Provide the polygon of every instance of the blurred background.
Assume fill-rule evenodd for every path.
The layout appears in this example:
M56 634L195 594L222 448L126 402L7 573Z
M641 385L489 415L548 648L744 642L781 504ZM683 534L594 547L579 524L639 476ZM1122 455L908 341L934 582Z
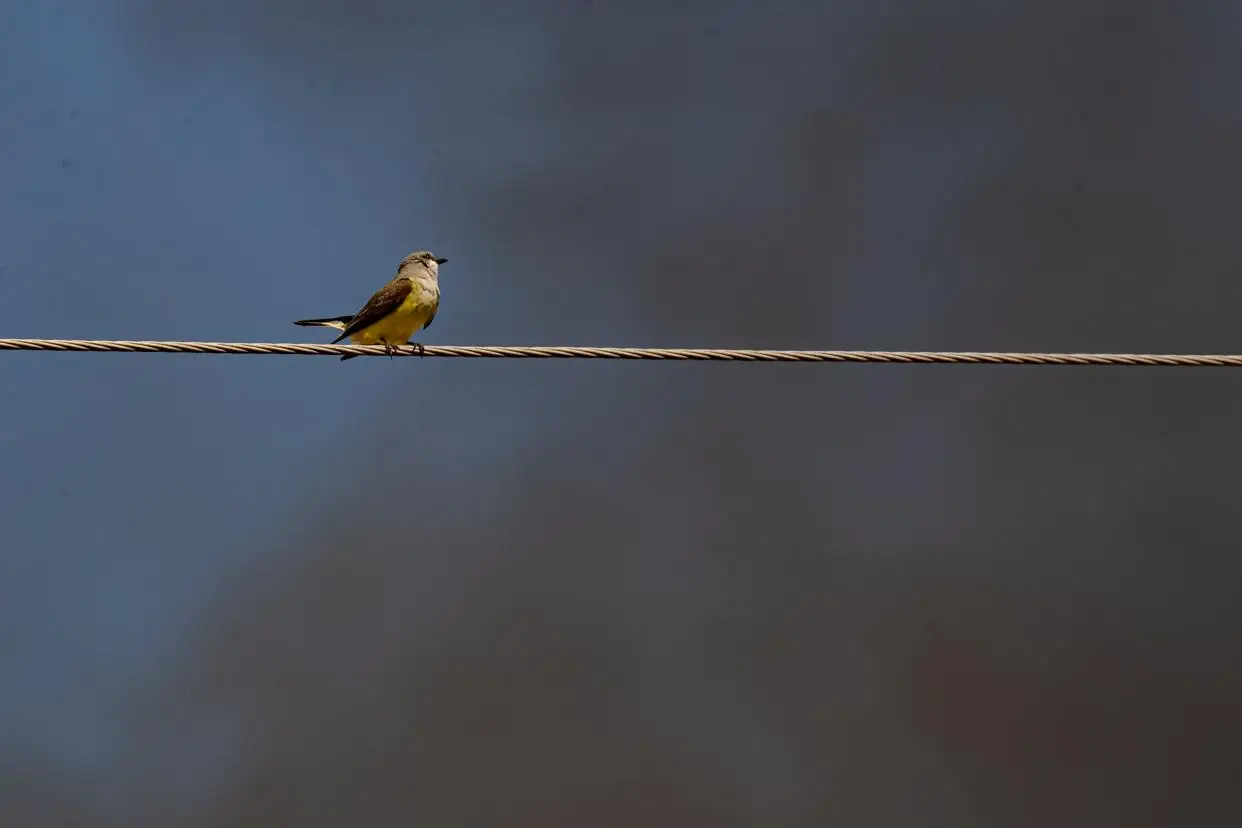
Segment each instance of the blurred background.
M1234 818L1242 720L1242 567L1237 544L1242 372L1192 369L607 363L11 353L0 360L0 826L685 825L1157 825ZM549 2L7 0L0 16L0 336L322 342L332 333L291 327L291 319L353 312L415 248L444 255L442 307L427 344L549 344L959 350L1242 351L1242 15L1236 3L1028 2Z

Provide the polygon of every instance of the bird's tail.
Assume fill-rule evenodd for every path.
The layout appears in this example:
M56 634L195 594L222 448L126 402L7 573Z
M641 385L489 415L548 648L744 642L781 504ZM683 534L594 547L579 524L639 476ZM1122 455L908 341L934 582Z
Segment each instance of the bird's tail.
M337 317L301 320L295 321L294 324L300 326L327 327L343 331L346 329L353 317L349 315ZM340 361L345 361L354 358L359 355L355 354L342 356ZM333 340L333 344L341 341L344 337L344 332L342 335Z
M353 316L348 315L337 317L329 318L298 320L292 324L302 326L309 326L328 327L343 331L351 320Z

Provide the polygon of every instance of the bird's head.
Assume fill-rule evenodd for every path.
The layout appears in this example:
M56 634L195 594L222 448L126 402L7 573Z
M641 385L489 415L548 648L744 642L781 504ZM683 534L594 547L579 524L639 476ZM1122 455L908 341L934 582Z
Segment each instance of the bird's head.
M445 263L447 259L439 257L429 251L418 251L408 255L403 259L398 268L398 274L414 268L424 269L428 271L434 276L438 276L438 265Z

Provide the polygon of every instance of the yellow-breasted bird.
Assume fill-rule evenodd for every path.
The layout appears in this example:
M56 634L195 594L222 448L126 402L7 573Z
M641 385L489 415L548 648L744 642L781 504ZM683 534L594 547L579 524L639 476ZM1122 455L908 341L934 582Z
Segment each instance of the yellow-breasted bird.
M396 277L374 294L357 313L347 316L295 321L295 325L329 327L342 331L332 344L348 339L360 345L383 344L390 356L398 345L412 344L421 351L423 345L409 342L411 335L430 326L437 312L440 298L438 282L438 266L448 261L428 251L417 251L405 257L398 267ZM342 360L350 359L358 355L345 355Z

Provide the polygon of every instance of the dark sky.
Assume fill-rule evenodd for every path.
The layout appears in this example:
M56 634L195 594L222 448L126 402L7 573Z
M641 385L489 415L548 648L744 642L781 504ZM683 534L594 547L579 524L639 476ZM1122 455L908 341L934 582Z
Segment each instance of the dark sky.
M1228 370L493 362L0 353L0 824L30 826L511 825L1153 825L1231 821L1242 723L1242 565L1236 540L1242 375ZM414 248L443 254L443 304L427 343L1214 352L1241 351L1242 19L1234 3L1028 2L504 2L66 0L0 4L0 336L322 341L290 319L352 312Z

